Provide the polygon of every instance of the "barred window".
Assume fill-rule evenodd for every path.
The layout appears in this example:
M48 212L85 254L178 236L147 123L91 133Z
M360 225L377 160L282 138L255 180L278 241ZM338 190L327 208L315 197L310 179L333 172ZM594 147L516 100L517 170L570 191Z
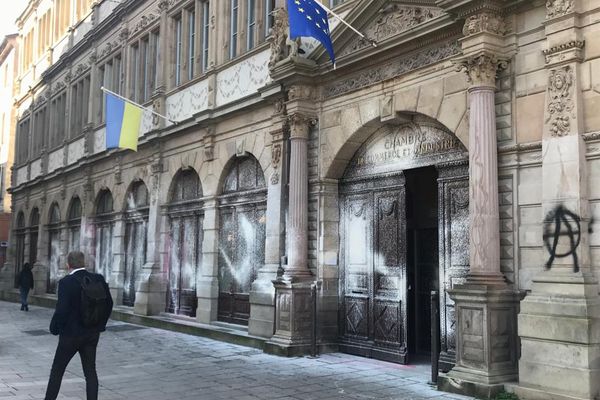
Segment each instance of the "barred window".
M34 127L32 149L32 157L35 158L39 156L44 145L45 138L47 137L49 131L48 121L49 123L49 114L47 111L47 107L44 105L34 112Z
M171 17L174 42L171 48L171 56L173 60L173 69L171 75L171 86L175 87L190 81L198 76L208 68L209 62L209 39L210 22L209 1L195 1L187 4L179 11Z
M84 126L88 123L88 112L90 92L90 75L88 74L80 79L71 86L70 131L70 137L73 138L79 136L83 131Z
M66 95L66 91L62 91L62 92L54 96L51 102L52 123L50 127L49 141L48 144L49 150L60 146L66 137L66 133L67 125L65 120L66 110L66 104L67 100Z
M131 57L130 64L130 97L135 101L141 103L148 102L151 98L153 92L157 85L159 62L159 52L160 38L159 31L157 30L142 37L137 41L131 45L130 50Z
M29 154L29 146L30 124L30 118L26 116L20 123L19 121L17 136L17 163L21 163L26 162Z
M274 22L273 12L275 4L275 0L230 0L229 9L229 28L230 32L229 45L229 58L232 59L254 48L258 45L264 42L269 35Z
M103 87L118 94L122 94L122 64L121 55L117 54L98 67L98 80L99 84L97 88L97 96L100 101L98 101L97 118L96 120L102 123L105 121L105 105L104 96L100 88Z

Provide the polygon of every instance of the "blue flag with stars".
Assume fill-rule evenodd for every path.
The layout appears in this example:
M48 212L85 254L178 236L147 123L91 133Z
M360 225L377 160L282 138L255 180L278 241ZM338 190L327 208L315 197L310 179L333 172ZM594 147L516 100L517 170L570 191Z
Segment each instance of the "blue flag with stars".
M290 40L301 36L314 38L320 42L328 52L331 60L335 66L335 57L332 43L330 35L329 25L326 11L322 8L320 4L314 0L287 0L290 32Z

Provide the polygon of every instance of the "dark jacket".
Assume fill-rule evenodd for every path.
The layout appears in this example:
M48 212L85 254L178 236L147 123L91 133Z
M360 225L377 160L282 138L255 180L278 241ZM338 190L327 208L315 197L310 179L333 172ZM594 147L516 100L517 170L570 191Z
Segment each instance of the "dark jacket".
M110 293L109 288L102 275L90 273L84 270L80 270L72 275L68 275L60 280L58 284L58 299L55 312L50 323L50 331L53 335L76 336L82 336L93 333L104 331L113 306L113 302ZM82 278L86 275L90 276L94 280L100 280L103 282L108 295L109 304L108 311L99 327L93 328L85 328L82 323L80 311L81 307L81 285L77 278Z
M34 280L33 276L32 271L30 268L25 268L20 272L19 279L19 287L21 288L32 289L34 286Z

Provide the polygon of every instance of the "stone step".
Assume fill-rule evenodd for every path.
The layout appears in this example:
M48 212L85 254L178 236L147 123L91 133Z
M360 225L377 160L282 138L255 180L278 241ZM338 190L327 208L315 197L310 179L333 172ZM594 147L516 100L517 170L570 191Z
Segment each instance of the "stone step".
M246 327L226 323L216 322L213 324L202 324L197 322L192 318L173 315L165 313L155 316L147 316L137 315L133 313L133 309L123 306L115 306L111 315L111 319L144 326L167 330L198 336L205 337L225 342L254 348L263 350L267 339L249 335ZM34 305L49 308L54 308L57 300L55 296L49 295L30 295L28 300L30 305ZM0 299L17 303L21 302L18 290L10 290L8 291L0 291Z

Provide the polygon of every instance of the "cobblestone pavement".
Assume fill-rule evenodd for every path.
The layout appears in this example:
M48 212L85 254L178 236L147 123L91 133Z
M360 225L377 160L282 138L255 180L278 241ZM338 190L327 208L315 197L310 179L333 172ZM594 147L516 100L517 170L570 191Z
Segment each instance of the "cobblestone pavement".
M424 367L404 366L343 354L326 354L316 358L285 358L265 354L258 350L193 336L111 321L109 330L101 335L97 360L101 400L116 399L184 400L249 399L320 399L427 399L444 400L469 398L436 391L426 384L428 368ZM32 306L29 313L19 311L20 305L0 301L0 399L43 399L57 339L46 331L53 310ZM59 399L85 399L85 385L79 357L75 356L71 362L64 377Z

